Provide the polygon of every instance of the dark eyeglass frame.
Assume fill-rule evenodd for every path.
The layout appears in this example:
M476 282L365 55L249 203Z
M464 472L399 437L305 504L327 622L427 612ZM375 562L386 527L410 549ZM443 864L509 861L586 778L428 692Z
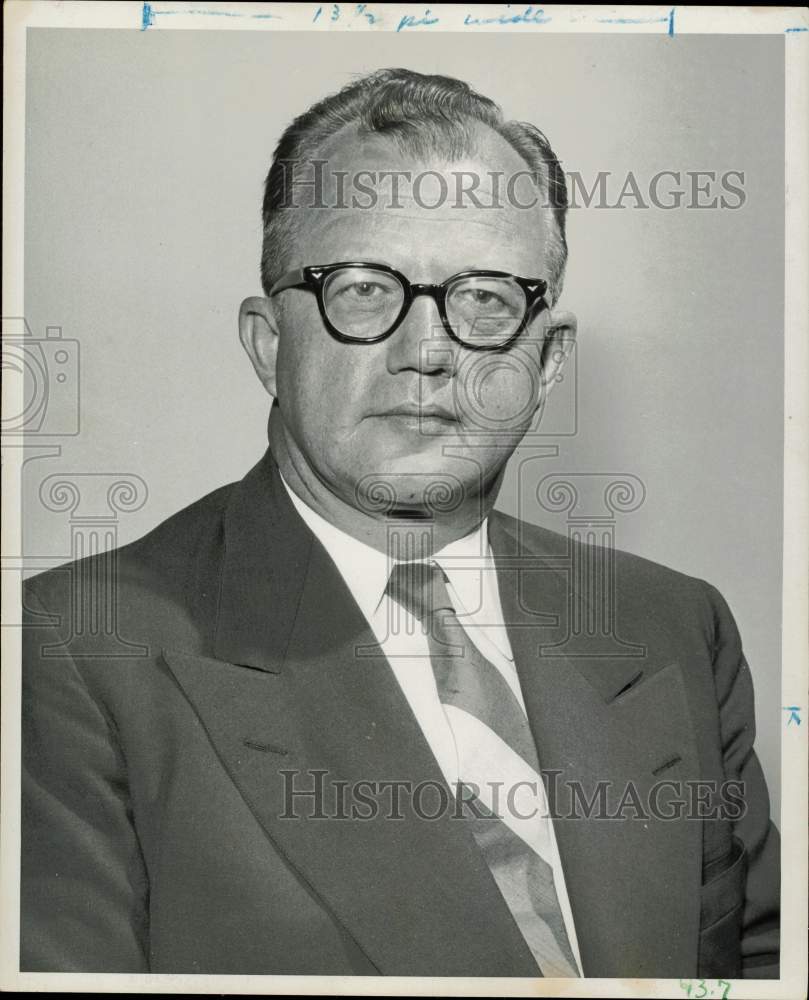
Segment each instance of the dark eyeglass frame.
M312 265L290 271L284 275L273 285L267 296L271 297L287 289L302 288L314 292L322 320L329 333L340 342L355 344L376 344L391 336L404 320L415 298L425 294L435 301L445 331L452 340L470 351L502 351L511 346L525 329L536 303L542 300L547 308L544 296L547 290L547 282L542 279L521 277L500 270L476 269L458 272L439 284L412 283L399 271L385 264L366 261L350 261L323 265ZM403 288L404 296L401 310L389 328L381 334L371 338L352 337L341 332L329 321L323 297L324 281L334 272L347 266L379 271L396 278ZM513 279L522 289L526 298L525 313L519 325L506 341L492 345L472 344L460 339L452 328L446 312L446 297L449 286L461 279L469 277L496 277Z

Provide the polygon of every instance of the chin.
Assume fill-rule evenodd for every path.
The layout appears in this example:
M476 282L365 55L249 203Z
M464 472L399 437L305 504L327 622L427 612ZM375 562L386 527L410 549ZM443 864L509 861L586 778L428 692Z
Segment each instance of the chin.
M387 514L396 509L417 510L437 515L446 514L469 502L470 497L480 495L481 470L477 464L458 456L444 455L440 445L426 450L394 456L381 457L374 471L366 471L357 481L355 487L355 503L361 509L373 515ZM366 461L361 464L367 470L374 468Z

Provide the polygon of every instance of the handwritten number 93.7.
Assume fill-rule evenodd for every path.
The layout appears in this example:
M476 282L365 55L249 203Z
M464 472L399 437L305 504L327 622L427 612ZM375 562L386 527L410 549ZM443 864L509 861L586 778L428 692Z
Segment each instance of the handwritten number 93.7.
M702 979L696 980L685 980L681 979L678 983L690 1000L703 1000L703 998L716 998L716 1000L728 1000L730 995L731 983L725 980L707 981Z

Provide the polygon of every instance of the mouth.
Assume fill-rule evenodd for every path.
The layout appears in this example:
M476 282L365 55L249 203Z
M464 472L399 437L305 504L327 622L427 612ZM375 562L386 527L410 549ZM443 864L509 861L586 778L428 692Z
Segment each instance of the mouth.
M438 421L453 425L458 422L454 413L440 406L432 405L421 406L410 404L404 404L380 413L379 416L386 417L396 417L407 418L413 421L427 421L431 422Z

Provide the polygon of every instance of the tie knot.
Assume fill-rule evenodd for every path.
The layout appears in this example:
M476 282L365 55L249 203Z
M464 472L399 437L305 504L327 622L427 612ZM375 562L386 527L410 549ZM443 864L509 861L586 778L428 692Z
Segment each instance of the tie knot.
M442 609L454 610L447 590L445 573L437 564L418 562L398 562L394 566L386 588L387 594L420 621Z

